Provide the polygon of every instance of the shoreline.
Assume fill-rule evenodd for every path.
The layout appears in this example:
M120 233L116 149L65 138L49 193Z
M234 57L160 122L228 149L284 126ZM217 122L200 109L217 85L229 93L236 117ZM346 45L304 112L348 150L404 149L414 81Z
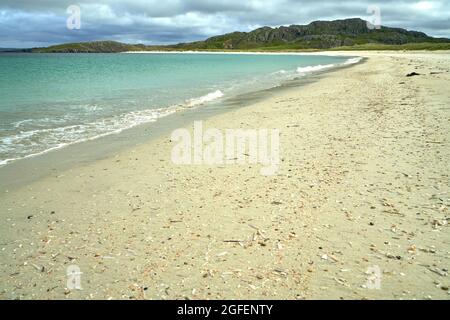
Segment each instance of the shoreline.
M25 170L29 176L34 174L27 169L33 167L40 173L40 169L48 170L46 162L50 162L57 171L66 170L81 164L98 159L99 154L95 149L95 145L106 144L114 144L116 140L129 140L131 144L123 143L117 147L110 148L113 151L107 151L106 156L110 156L122 150L129 149L135 145L133 135L139 134L143 131L156 132L145 138L139 139L139 143L150 141L168 131L163 129L165 124L172 128L174 123L180 126L187 123L179 119L185 117L202 118L226 112L231 108L239 108L242 101L249 102L246 96L251 96L255 100L266 95L274 90L284 90L292 85L301 87L304 83L308 83L327 73L357 64L362 63L363 58L356 56L348 56L349 60L340 64L327 68L306 71L303 76L284 80L278 85L266 89L254 91L225 98L218 102L211 101L192 107L182 107L181 104L166 108L166 112L173 108L178 109L153 121L137 124L119 131L107 133L87 139L70 143L19 158L5 160L0 165L0 181L5 182L0 184L0 192L21 186L36 179L29 179L16 184L21 178L11 173L18 172L20 177ZM70 158L74 161L64 166L57 166L57 162L67 162L65 158ZM87 155L79 159L74 154L79 153L85 154L87 149L93 155ZM41 174L36 178L42 178L46 176ZM357 61L348 61L352 59L361 59Z
M285 52L281 51L275 52L253 51L179 51L173 50L175 51L129 51L119 53L121 54L211 54L228 55L226 54L233 55L295 55L293 56L300 55L327 55L328 51L306 52L296 52L292 51L292 52L287 51ZM334 52L329 52L332 53Z
M270 94L260 101L252 101L243 107L212 116L203 122L205 128L280 128L282 165L277 176L261 177L258 165L230 166L175 166L170 159L172 144L167 134L107 157L60 172L0 195L2 262L0 296L4 299L110 299L404 299L449 299L447 271L450 263L448 221L449 197L449 117L447 84L450 78L450 64L448 56L438 53L357 53L369 58L365 63L327 72L316 81ZM65 274L68 265L78 265L83 273L83 290L67 291ZM381 291L367 289L368 268L379 266L382 273ZM411 71L419 72L420 76L407 78Z
M442 49L444 50L351 50L347 51L343 50L323 51L175 51L177 50L169 51L128 51L117 53L120 54L164 54L168 53L177 54L219 54L242 55L314 55L337 56L355 56L379 54L444 54L450 52L450 50Z

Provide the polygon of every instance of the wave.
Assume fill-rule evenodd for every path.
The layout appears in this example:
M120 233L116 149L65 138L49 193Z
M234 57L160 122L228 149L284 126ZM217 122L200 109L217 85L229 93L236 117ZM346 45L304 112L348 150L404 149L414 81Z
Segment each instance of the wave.
M271 74L276 75L281 75L279 74L283 75L289 73L285 70L284 69L277 71Z
M79 109L80 109L86 112L97 112L103 110L103 108L95 104L88 104L84 105L81 105L73 107Z
M44 128L25 131L23 130L16 134L0 138L0 153L19 155L6 159L0 159L0 166L5 165L16 160L37 156L71 145L100 138L106 136L120 133L125 130L129 129L142 124L154 122L161 118L172 114L183 109L197 107L225 96L222 91L216 90L198 98L190 99L181 104L159 109L149 109L129 112L114 116L83 124L70 125L52 128ZM19 130L23 125L35 121L30 119L15 122L14 127ZM51 122L50 119L46 118L37 120L40 121Z
M297 68L297 73L302 73L302 74L306 73L315 72L339 66L356 64L360 62L363 58L361 57L353 57L355 58L350 58L348 59L344 62L340 64L334 64L320 65L301 67Z
M204 104L221 98L225 95L224 94L221 90L217 90L213 92L212 92L198 98L191 99L186 101L186 106L188 107L192 107Z
M48 118L31 119L27 119L18 121L11 124L15 129L22 129L22 127L30 126L43 127L47 126L52 125L64 124L68 119L67 115L66 117L62 118L53 118L53 119L46 117Z
M162 108L160 109L151 109L139 111L135 111L104 119L84 124L71 125L61 127L23 131L15 135L4 137L0 139L0 152L8 154L20 153L20 156L12 158L0 160L0 165L4 165L13 161L42 154L65 147L69 145L96 139L113 134L117 134L123 131L144 123L154 122L158 119L176 112L176 108ZM39 146L45 146L43 151Z
M357 57L355 58L350 58L343 63L343 65L347 65L356 64L360 62L363 58L361 57Z
M329 64L327 65L321 65L311 66L301 67L297 68L297 72L300 73L305 73L314 72L322 70L331 68L335 66L334 64Z

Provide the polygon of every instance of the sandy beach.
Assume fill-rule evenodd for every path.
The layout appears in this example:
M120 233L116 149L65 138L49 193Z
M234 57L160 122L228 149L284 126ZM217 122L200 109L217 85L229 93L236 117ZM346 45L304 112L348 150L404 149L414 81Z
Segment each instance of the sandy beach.
M356 55L367 58L364 63L322 74L317 81L271 94L268 98L203 121L204 128L229 129L279 129L281 163L276 176L260 175L261 165L175 165L171 159L173 143L167 135L121 151L111 157L60 171L0 194L0 299L391 299L449 299L450 237L449 227L450 187L450 54L446 52L427 53L413 52L336 52L325 54ZM66 269L72 265L80 267L82 290L68 290ZM372 287L373 270L378 270L379 287ZM420 75L407 77L413 71Z

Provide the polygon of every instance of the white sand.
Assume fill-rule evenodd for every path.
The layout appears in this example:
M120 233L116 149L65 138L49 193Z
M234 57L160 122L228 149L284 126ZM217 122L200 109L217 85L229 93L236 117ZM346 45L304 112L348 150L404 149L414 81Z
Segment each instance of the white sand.
M132 150L126 150L116 156L54 175L0 196L1 227L0 240L0 297L6 299L60 298L115 299L257 299L311 299L315 298L374 299L448 299L450 234L448 229L450 188L449 178L450 138L450 55L446 53L359 53L370 58L366 63L330 73L319 81L300 88L293 88L263 101L207 120L203 126L211 128L280 128L282 165L277 176L265 177L259 174L260 166L175 166L169 157L173 146L168 137L146 143ZM82 270L82 290L66 290L66 267L77 264ZM366 288L368 268L378 266L382 272L380 291ZM413 71L422 75L406 78L406 74Z

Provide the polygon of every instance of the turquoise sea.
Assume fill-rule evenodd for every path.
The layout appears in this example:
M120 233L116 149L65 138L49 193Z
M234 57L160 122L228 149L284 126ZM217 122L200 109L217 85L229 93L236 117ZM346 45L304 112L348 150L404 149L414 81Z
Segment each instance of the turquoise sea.
M19 159L43 153L76 143L119 132L141 124L156 121L160 118L187 108L200 108L213 101L218 101L248 92L271 88L293 78L306 76L310 73L340 65L358 62L353 58L300 55L222 54L70 54L18 54L2 53L0 57L0 165Z

